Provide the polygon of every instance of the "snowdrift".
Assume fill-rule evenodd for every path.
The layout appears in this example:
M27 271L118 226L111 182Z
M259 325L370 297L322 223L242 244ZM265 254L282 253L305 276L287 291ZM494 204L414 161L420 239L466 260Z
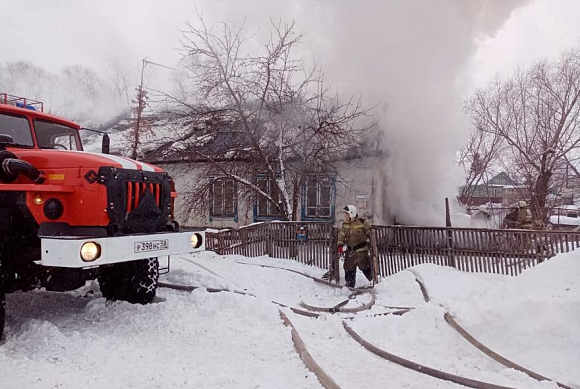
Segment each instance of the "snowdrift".
M283 325L273 301L296 307L302 301L315 305L332 306L348 297L348 290L333 289L292 272L250 265L265 264L295 269L319 277L325 271L291 261L262 257L220 256L206 251L195 257L182 257L172 261L172 271L162 278L165 282L244 291L257 297L224 292L209 293L203 288L188 293L160 288L156 303L144 306L104 301L95 282L71 293L34 292L8 294L7 302L11 307L4 338L0 344L0 375L2 388L166 388L321 388L320 383L306 368L294 350L289 329ZM555 382L538 382L517 371L505 368L475 349L449 327L443 319L443 313L448 310L479 340L502 355L542 374L572 386L580 386L580 287L580 255L580 251L560 255L516 277L466 273L433 265L423 265L413 268L427 285L432 302L425 304L413 273L404 271L384 279L376 286L377 302L372 309L356 315L337 314L314 318L299 317L286 310L316 361L344 388L367 387L452 388L461 386L418 374L378 358L355 343L340 325L344 319L367 340L392 353L447 372L501 385L523 388L557 388ZM406 306L415 308L402 316L372 316L390 311L386 306Z

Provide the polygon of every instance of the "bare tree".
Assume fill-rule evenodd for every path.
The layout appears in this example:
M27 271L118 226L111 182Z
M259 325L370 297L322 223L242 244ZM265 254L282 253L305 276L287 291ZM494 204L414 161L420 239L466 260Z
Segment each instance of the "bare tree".
M44 102L44 110L76 121L85 126L97 126L118 115L125 108L124 104L119 104L117 97L112 85L108 82L98 73L83 65L74 65L63 67L59 73L52 73L27 61L8 62L4 66L0 66L0 90L13 94L35 99Z
M284 220L296 219L300 188L306 177L313 174L328 175L332 172L331 161L341 157L351 147L359 142L362 136L374 126L367 118L369 111L363 108L360 99L339 100L338 95L330 95L330 87L317 65L308 70L304 58L295 58L293 52L304 36L295 32L295 24L273 23L270 38L258 53L251 49L253 37L245 38L243 24L235 26L222 23L211 28L206 25L202 16L198 14L198 20L183 31L183 59L192 82L188 104L179 98L184 108L184 116L192 123L190 132L176 143L181 150L187 149L194 159L207 161L208 173L234 179L242 193L261 196L269 202ZM212 139L224 132L231 133L222 142L219 156L204 151L198 139ZM258 173L270 183L265 187L255 181ZM237 160L245 163L230 163Z
M131 80L131 74L118 58L111 56L107 62L106 73L108 80L112 87L117 98L124 101L129 106L131 102L129 95Z
M506 148L505 158L519 177L530 184L532 212L536 219L546 221L548 216L547 212L546 201L555 173L564 166L569 165L570 158L577 153L580 146L580 49L573 49L564 53L557 62L538 62L528 69L519 69L508 79L497 79L485 89L478 89L467 105L467 110L472 116L477 130L500 137Z
M465 182L460 192L459 198L462 203L468 205L480 186L489 180L490 176L494 171L499 161L499 156L501 149L501 139L498 135L489 134L480 130L475 129L470 136L467 143L459 152L459 165L465 170Z
M46 101L55 94L58 76L49 72L42 68L37 66L30 62L26 61L18 61L14 62L9 62L0 68L0 91L26 96L34 99Z

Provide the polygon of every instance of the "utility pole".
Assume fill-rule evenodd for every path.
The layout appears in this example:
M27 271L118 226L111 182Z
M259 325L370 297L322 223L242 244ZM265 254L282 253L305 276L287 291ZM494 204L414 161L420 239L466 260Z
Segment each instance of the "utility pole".
M139 143L140 137L141 115L144 108L145 100L144 102L143 88L144 70L147 62L147 58L142 58L142 68L141 73L140 84L138 89L137 102L138 106L137 107L137 114L135 132L133 142L132 152L131 157L133 159L137 159L137 151Z
M135 132L133 140L133 144L131 156L132 159L138 159L137 150L139 145L141 128L142 113L145 108L145 93L143 89L144 75L144 71L147 64L153 65L172 70L177 70L171 67L150 61L146 57L142 59L142 67L139 87L138 88L137 115L135 128Z

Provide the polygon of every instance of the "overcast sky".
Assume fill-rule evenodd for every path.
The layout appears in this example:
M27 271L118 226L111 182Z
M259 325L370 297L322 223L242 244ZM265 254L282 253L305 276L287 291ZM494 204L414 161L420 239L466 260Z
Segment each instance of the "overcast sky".
M289 19L295 18L303 30L310 32L312 36L321 36L330 39L320 28L317 18L324 19L326 15L317 12L332 4L332 0L290 1L266 1L220 0L204 1L182 0L161 1L147 0L101 0L97 1L37 0L18 1L0 0L0 35L1 61L27 60L55 72L65 65L80 63L98 69L106 65L107 60L114 58L138 72L140 59L144 57L164 63L175 64L180 57L176 50L179 46L180 31L186 21L195 19L195 8L202 9L208 19L223 20L248 16L248 25L259 26L268 22L268 17ZM563 49L580 42L580 0L530 0L528 4L514 11L510 18L495 36L482 38L471 69L475 84L484 82L496 72L511 71L518 63L525 63L540 57L555 57ZM423 0L424 2L445 3L445 0ZM370 6L368 12L373 12Z
M67 65L83 64L103 73L111 60L120 63L133 73L136 82L142 58L175 67L179 61L180 31L187 21L195 22L197 9L203 12L208 24L217 21L235 22L245 17L248 34L257 31L255 43L268 32L269 19L296 20L298 29L307 32L302 50L307 58L318 61L341 96L362 95L364 104L379 106L374 112L380 119L380 125L389 158L381 167L388 178L387 208L409 223L426 222L425 214L432 213L433 224L439 222L444 197L454 198L461 181L461 174L454 163L456 152L464 143L472 126L462 111L463 101L476 86L482 86L497 73L511 73L515 67L541 58L554 59L564 50L580 43L580 0L230 0L193 1L189 0L108 0L90 1L38 0L16 1L0 0L0 62L26 60L54 72ZM146 86L167 90L168 86L158 82L171 71L152 67L146 77Z

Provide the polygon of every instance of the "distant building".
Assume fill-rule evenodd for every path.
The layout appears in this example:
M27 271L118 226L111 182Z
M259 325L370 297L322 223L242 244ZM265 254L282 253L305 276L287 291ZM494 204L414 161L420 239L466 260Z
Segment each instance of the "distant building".
M506 172L501 172L486 182L472 188L471 196L462 196L460 200L463 204L472 207L478 206L490 203L499 204L507 207L519 200L529 197L529 192L527 186L517 182L509 177Z

